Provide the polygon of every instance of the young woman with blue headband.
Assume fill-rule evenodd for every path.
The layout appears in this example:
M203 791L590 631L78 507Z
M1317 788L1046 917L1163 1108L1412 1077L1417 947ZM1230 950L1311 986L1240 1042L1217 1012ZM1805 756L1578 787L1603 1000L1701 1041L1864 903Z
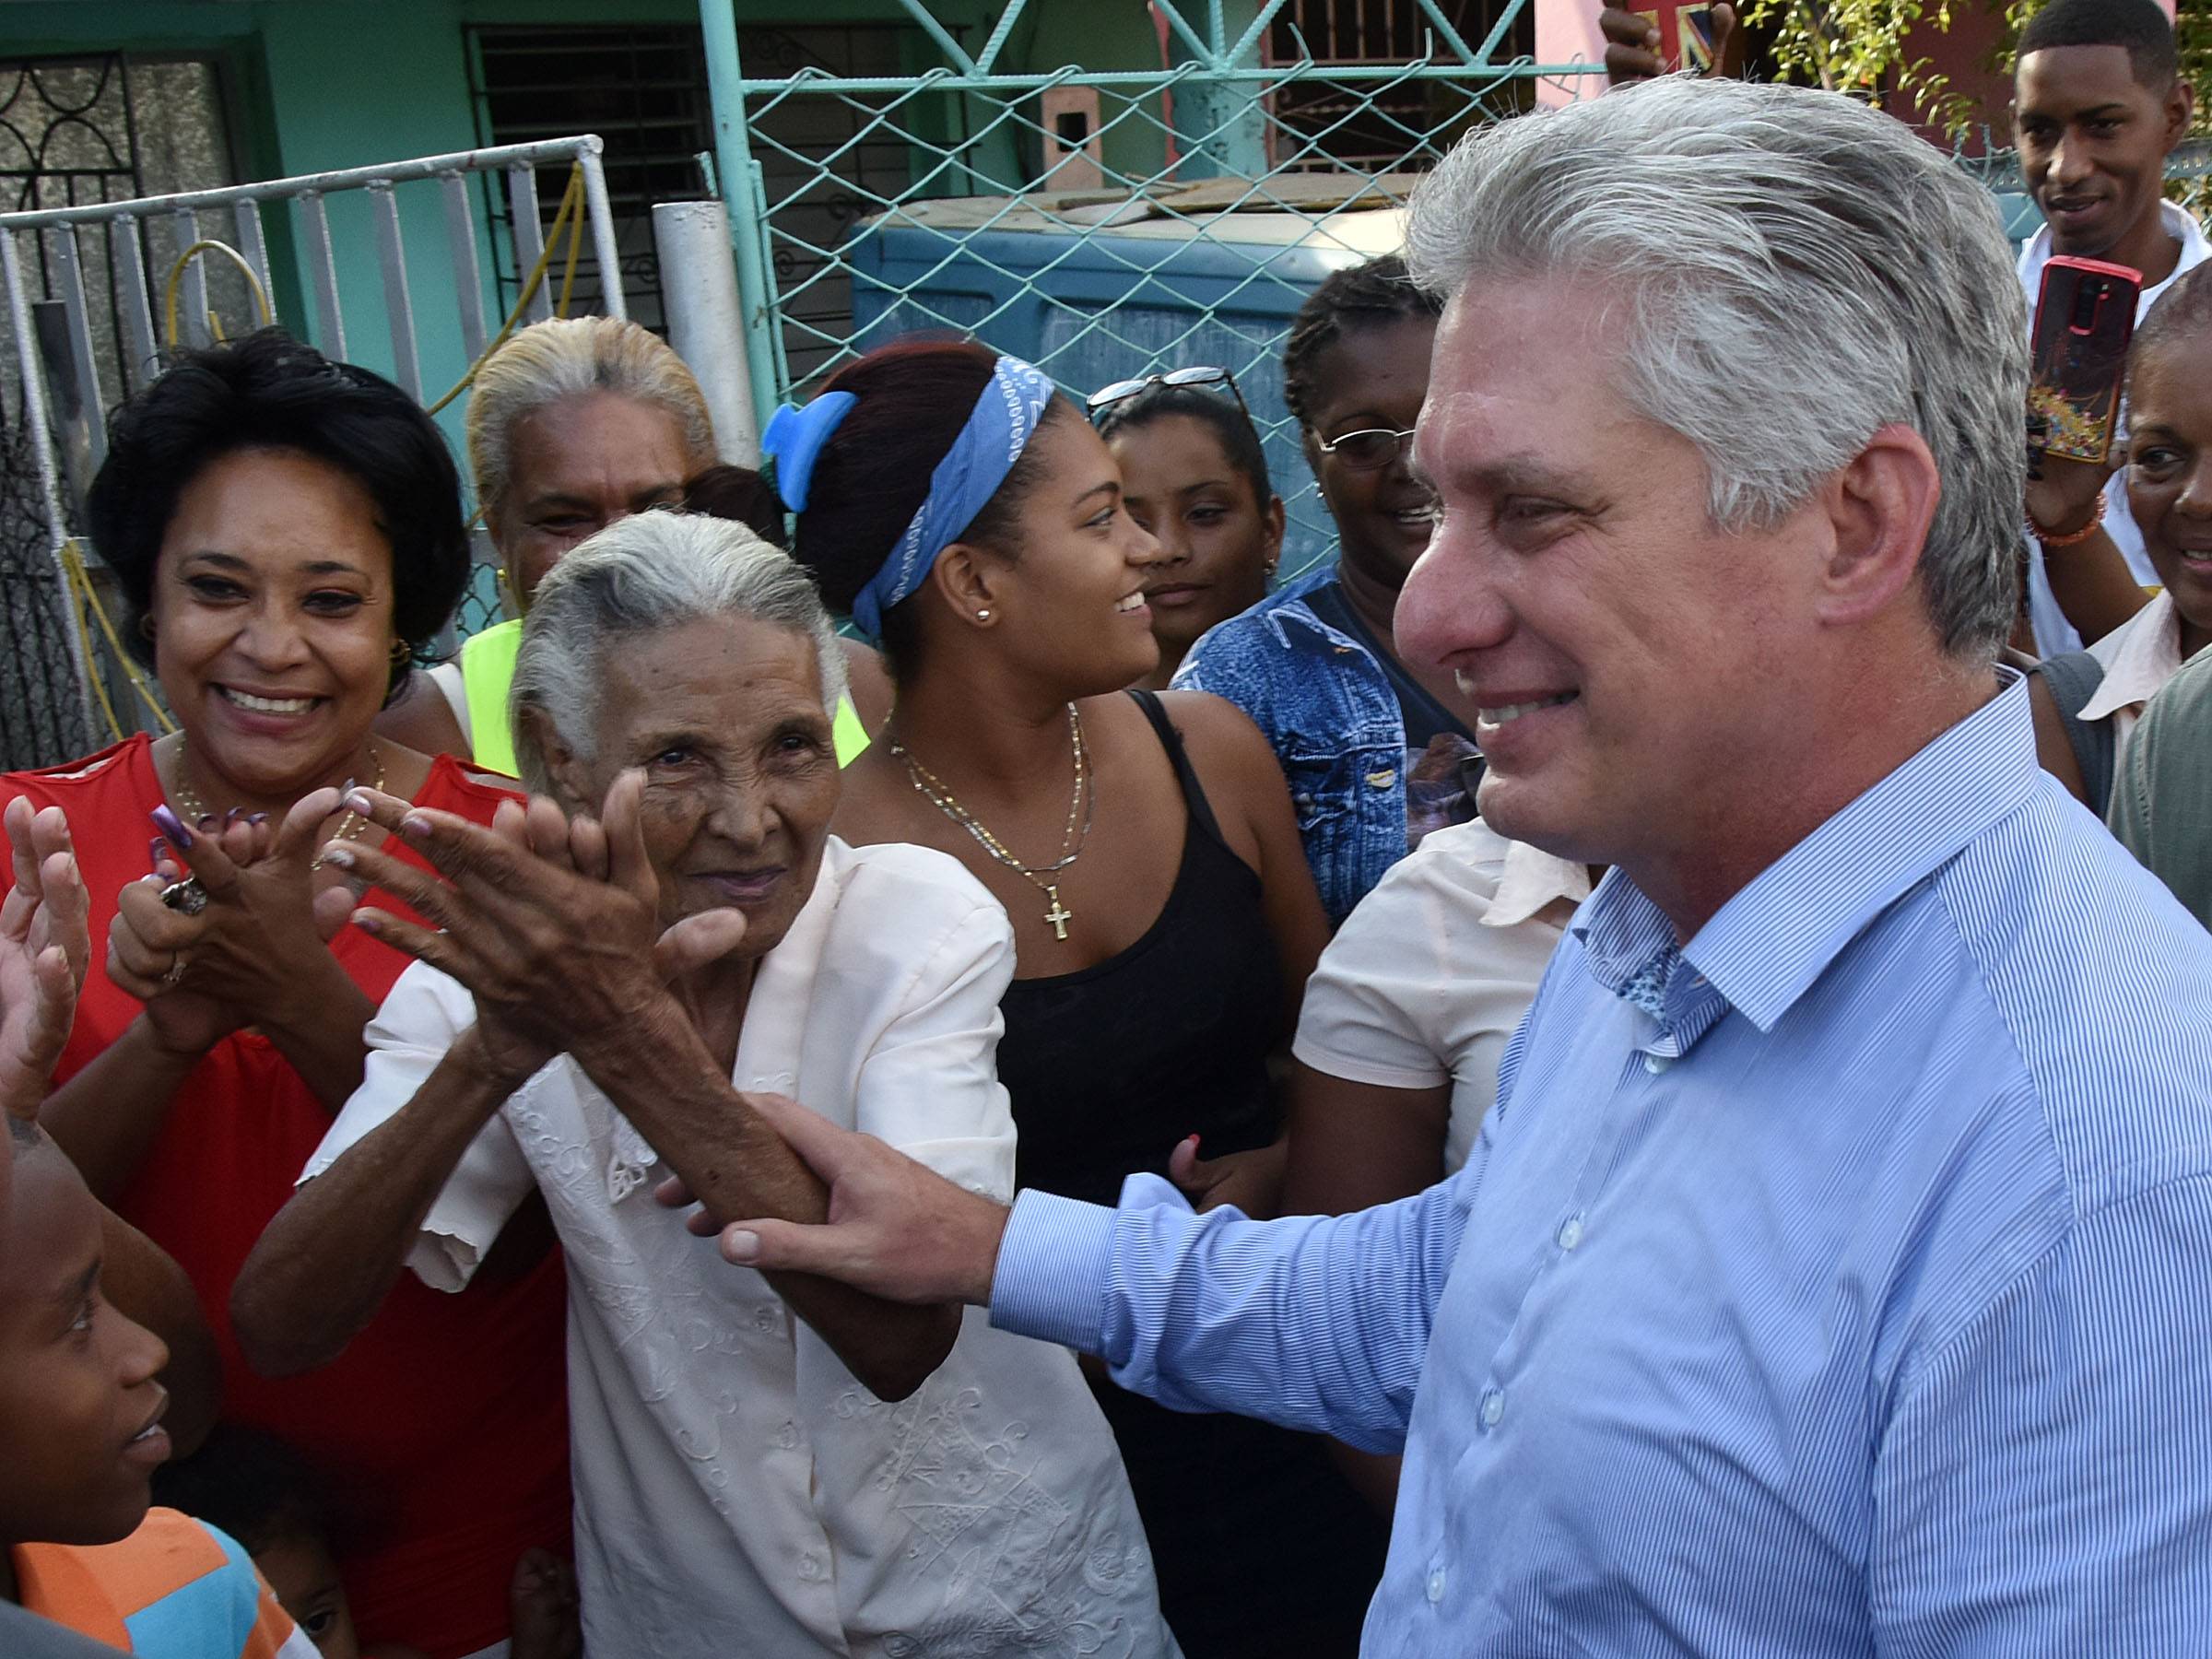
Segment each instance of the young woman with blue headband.
M796 513L795 556L814 571L828 600L881 641L896 697L884 736L850 768L832 830L850 843L917 841L957 856L1007 908L1018 957L997 1060L1019 1131L1018 1181L1044 1190L1111 1201L1127 1175L1171 1174L1200 1201L1272 1206L1281 1120L1268 1075L1327 931L1279 768L1257 729L1230 705L1206 694L1124 692L1158 662L1143 591L1162 553L1124 510L1121 477L1104 441L1037 370L974 345L931 343L885 347L846 366L806 408L778 412L763 441L782 498ZM1381 1561L1382 1530L1311 1441L1241 1419L1171 1413L1098 1380L1100 1400L1122 1446L1158 1567L1163 1608L1191 1659L1230 1654L1350 1653Z

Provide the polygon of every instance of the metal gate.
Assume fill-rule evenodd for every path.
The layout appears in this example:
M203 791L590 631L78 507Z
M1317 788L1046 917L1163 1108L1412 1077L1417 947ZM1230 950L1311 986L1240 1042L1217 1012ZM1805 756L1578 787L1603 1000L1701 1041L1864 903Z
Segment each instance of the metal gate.
M754 397L760 410L807 390L857 351L902 333L953 330L1037 362L1072 393L1166 366L1209 363L1232 369L1259 423L1290 522L1283 569L1292 574L1326 556L1331 534L1280 394L1279 349L1292 313L1323 276L1399 245L1404 199L1414 181L1468 127L1531 106L1537 78L1603 73L1591 65L1535 65L1524 53L1527 0L1395 0L1397 61L1340 62L1314 53L1287 1L1156 0L1157 65L1146 68L1007 68L1026 0L999 0L963 32L922 0L903 0L906 72L840 75L806 60L742 64L732 0L701 0L722 191L731 211Z
M461 394L477 362L509 327L565 310L584 246L598 275L597 310L627 314L598 136L585 135L221 188L0 214L0 280L7 324L0 339L0 426L11 482L30 506L7 515L0 551L0 612L13 646L41 640L53 647L40 658L14 650L0 683L0 769L54 763L165 711L111 634L96 554L73 535L78 500L105 453L105 410L158 375L171 345L205 345L221 330L220 309L233 329L275 320L335 358L347 358L347 321L329 223L329 198L358 191L371 206L386 333L397 383L435 410ZM439 191L452 283L419 302L455 310L465 360L426 364L420 354L397 191ZM504 183L511 259L533 278L504 320L488 311L479 252L494 245L473 182ZM271 276L270 233L288 237L302 276L306 315L281 314ZM457 619L463 632L482 625L498 603L485 565ZM537 170L558 166L570 182L549 234L542 218ZM207 256L241 282L232 308L217 306Z

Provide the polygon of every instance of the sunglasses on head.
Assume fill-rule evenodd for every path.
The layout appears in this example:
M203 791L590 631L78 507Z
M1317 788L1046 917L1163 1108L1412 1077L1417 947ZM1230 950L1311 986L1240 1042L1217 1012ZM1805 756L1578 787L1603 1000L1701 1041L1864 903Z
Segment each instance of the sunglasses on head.
M1094 419L1102 409L1137 395L1156 385L1182 388L1204 386L1224 386L1249 419L1251 414L1232 374L1226 367L1198 366L1112 382L1088 395L1086 407Z

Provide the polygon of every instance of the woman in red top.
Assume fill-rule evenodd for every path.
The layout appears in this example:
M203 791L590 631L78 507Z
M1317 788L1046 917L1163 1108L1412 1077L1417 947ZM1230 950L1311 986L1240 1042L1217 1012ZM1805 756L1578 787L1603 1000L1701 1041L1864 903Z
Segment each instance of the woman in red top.
M506 1638L510 1576L526 1548L569 1549L563 1283L549 1229L519 1217L500 1243L505 1269L449 1298L406 1280L338 1362L314 1375L276 1382L253 1376L231 1338L228 1302L234 1275L360 1077L364 1026L408 959L350 927L325 936L317 897L339 887L320 849L374 830L337 809L338 787L355 779L487 824L505 792L371 732L392 688L445 621L469 573L456 473L437 429L400 390L271 330L186 358L119 412L88 504L93 540L127 599L133 644L154 669L181 730L154 742L141 735L61 769L0 778L0 794L67 810L108 971L90 977L42 1121L101 1195L169 1250L192 1277L226 1359L225 1418L278 1435L322 1474L335 1499L341 1567L365 1642L403 1641L455 1659ZM340 890L324 907L333 924L354 898Z

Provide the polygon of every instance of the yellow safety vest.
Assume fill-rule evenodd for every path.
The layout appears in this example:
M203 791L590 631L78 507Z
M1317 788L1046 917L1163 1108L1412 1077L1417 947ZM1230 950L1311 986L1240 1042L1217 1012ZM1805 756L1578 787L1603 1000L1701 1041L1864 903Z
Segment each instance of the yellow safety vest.
M521 641L522 622L517 619L501 622L469 638L460 650L459 664L470 724L474 762L479 767L512 777L520 774L509 716L509 700ZM841 699L833 716L833 744L840 767L847 766L869 747L870 740L849 694Z

